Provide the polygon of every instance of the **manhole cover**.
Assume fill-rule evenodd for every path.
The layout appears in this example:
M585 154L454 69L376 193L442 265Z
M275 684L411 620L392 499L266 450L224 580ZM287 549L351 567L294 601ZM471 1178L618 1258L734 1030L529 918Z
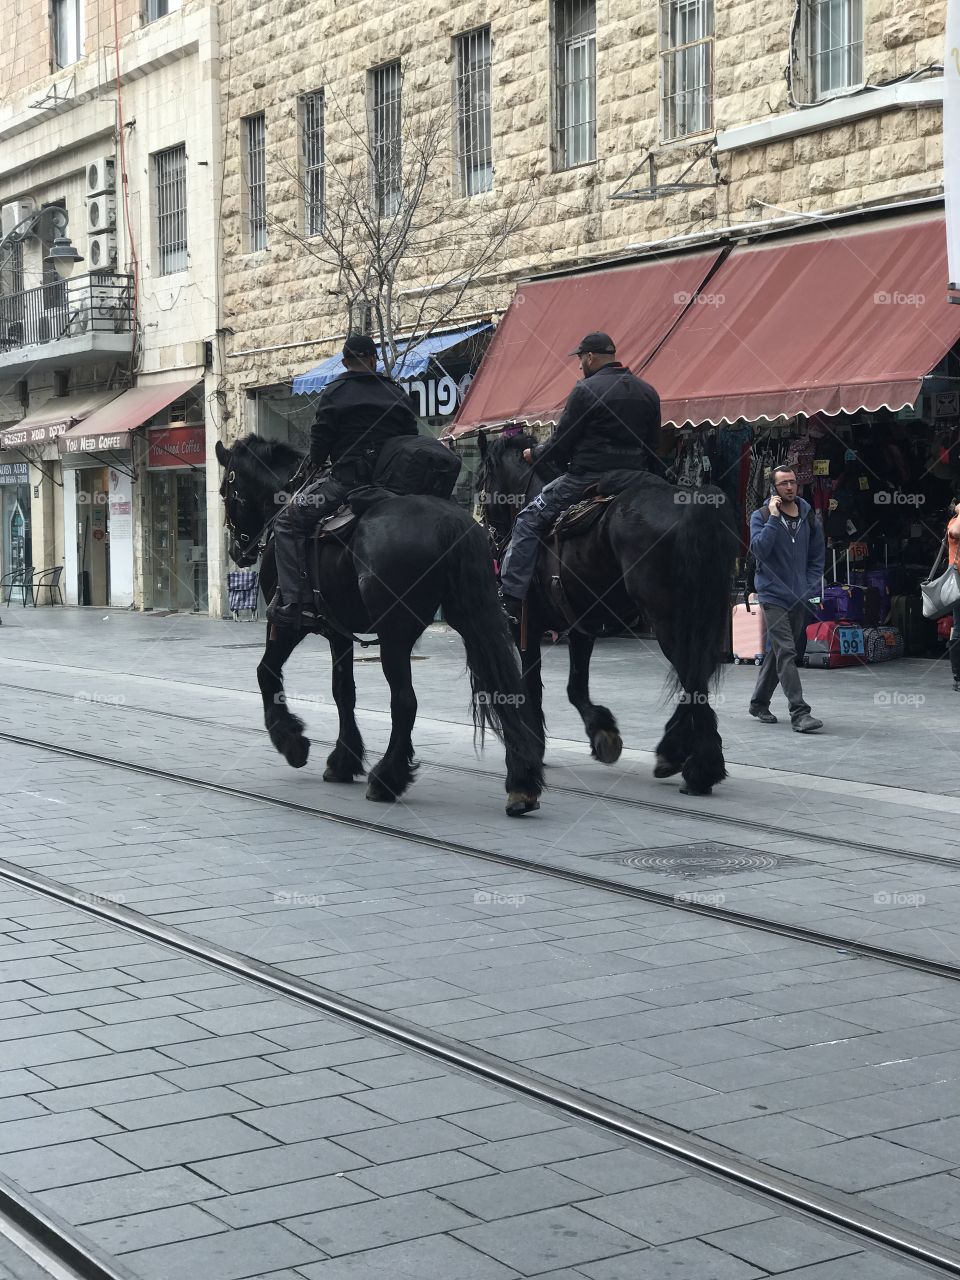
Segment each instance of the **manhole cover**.
M808 860L716 843L698 843L689 845L677 846L623 853L600 855L599 860L609 861L633 868L686 879L702 879L714 876L741 874L745 872L774 870L786 866L810 865Z

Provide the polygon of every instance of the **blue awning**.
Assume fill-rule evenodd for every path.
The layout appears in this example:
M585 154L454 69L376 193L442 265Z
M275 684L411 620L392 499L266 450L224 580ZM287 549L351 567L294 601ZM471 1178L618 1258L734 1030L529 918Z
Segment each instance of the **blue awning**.
M406 381L419 377L424 373L433 357L482 332L490 330L493 326L488 323L447 333L437 334L409 345L400 343L399 361L393 373L394 379ZM344 371L342 356L338 353L293 380L293 394L316 393ZM383 371L382 361L378 360L378 370Z

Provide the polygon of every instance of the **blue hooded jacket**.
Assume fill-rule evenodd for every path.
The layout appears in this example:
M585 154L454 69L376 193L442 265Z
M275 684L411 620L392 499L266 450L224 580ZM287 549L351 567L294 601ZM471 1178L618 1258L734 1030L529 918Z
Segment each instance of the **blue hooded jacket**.
M787 609L820 595L825 553L824 535L820 524L808 519L812 507L803 498L797 498L799 521L796 534L792 534L782 518L770 517L767 504L752 513L750 523L750 551L756 559L756 587L760 603L778 605Z

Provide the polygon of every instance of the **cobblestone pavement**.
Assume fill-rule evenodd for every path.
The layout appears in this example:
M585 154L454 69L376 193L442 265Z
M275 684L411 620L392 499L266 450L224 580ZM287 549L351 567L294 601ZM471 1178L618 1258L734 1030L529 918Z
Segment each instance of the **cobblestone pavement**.
M564 882L302 814L0 740L5 792L0 810L0 857L71 885L112 897L147 915L604 1097L951 1242L960 1235L956 1139L960 1124L960 985L943 978ZM42 897L0 884L0 1170L140 1276L315 1278L527 1276L700 1280L776 1275L817 1280L873 1280L930 1274L666 1158L535 1105ZM319 780L331 728L328 657L317 641L290 662L289 694L317 737L308 768L291 772L263 734L254 680L261 628L189 618L14 608L0 630L0 731L131 761L432 836L684 894L711 894L733 908L955 961L960 877L953 868L831 842L828 836L947 856L955 851L957 737L944 665L903 662L873 671L810 673L807 690L831 731L815 740L756 725L742 713L753 672L731 669L719 710L732 776L713 798L691 802L650 778L648 753L665 718L656 658L623 640L603 643L596 659L595 697L614 702L632 751L612 770L590 762L563 694L565 651L548 654L552 782L540 814L515 824L502 817L502 755L493 743L477 759L467 725L460 643L441 628L425 639L415 671L422 714L415 740L424 766L405 803L386 809ZM667 860L630 870L621 857L729 844L745 859L737 874L677 878ZM386 741L382 675L371 662L358 666L362 725L372 753ZM774 833L735 826L740 817L773 819Z

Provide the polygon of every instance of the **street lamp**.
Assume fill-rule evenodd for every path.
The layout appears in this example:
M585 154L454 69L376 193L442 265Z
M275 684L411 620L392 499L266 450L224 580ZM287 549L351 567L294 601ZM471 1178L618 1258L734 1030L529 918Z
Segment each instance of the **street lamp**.
M60 279L68 279L77 262L82 262L83 258L66 235L66 228L69 221L67 211L57 206L47 206L32 211L0 239L0 265L2 265L4 251L7 247L24 241L33 234L39 239L41 224L46 220L55 234L50 250L43 261L54 267Z

